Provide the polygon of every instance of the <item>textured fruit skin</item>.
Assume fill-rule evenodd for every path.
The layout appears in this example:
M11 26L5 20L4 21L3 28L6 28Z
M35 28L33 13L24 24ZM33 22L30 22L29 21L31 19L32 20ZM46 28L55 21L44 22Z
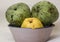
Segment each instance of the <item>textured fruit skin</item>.
M24 3L17 3L13 5L8 8L6 12L6 18L8 22L12 25L19 26L21 25L24 19L30 17L30 10L28 6L29 5L27 5Z
M32 17L35 17L40 19L45 26L47 26L51 24L57 20L59 16L59 14L57 8L55 7L56 6L51 3L47 1L41 1L37 3L32 7Z
M37 18L26 18L23 22L21 26L23 28L32 28L33 29L40 28L44 27L40 20Z

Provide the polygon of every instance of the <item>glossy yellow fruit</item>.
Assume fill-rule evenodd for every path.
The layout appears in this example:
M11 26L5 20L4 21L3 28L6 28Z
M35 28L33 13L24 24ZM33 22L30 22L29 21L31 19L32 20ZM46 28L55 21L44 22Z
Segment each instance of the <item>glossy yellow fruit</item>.
M23 22L21 26L23 28L32 28L33 29L38 28L42 28L43 26L43 25L39 19L35 18L26 18Z

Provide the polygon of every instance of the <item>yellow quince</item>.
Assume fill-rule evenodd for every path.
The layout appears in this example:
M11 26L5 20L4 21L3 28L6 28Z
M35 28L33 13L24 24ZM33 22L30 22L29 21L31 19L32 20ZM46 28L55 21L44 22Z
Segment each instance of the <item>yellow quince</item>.
M39 19L35 18L26 18L23 22L21 26L23 28L33 28L31 29L42 28L43 26L43 25Z

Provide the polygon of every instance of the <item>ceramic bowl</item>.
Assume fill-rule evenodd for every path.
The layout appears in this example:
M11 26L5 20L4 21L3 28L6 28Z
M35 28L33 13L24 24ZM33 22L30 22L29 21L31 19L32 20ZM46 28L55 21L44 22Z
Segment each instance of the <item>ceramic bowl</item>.
M15 27L9 26L10 29L16 42L46 42L49 38L51 33L54 26L52 25L53 26L43 28L37 29L33 29L35 30L26 28Z

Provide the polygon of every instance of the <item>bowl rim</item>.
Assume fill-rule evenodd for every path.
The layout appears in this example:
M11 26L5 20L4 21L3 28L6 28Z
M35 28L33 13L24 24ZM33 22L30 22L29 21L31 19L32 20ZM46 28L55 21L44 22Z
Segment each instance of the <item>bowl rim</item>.
M27 29L33 29L31 28L24 28L17 26L13 26L10 24L9 23L8 27L18 28ZM50 26L40 27L42 28L37 28L35 29L40 29L47 28L54 27L56 25L52 24Z

